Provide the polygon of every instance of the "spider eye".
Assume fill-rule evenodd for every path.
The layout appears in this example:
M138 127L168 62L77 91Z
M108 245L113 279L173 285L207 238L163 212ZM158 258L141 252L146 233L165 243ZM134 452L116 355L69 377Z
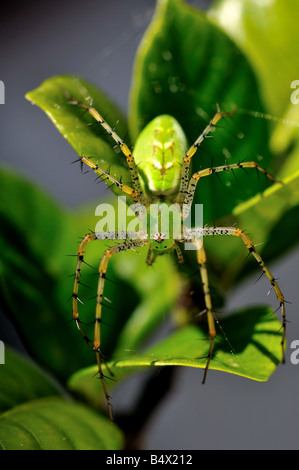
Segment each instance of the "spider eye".
M153 239L159 243L163 243L162 242L166 237L167 236L163 233L157 233L153 235Z

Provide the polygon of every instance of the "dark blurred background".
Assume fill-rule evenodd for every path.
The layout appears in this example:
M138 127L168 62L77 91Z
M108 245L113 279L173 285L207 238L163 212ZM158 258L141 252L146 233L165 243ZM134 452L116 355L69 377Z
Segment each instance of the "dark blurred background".
M0 137L2 162L37 182L59 201L71 208L94 199L102 193L106 195L103 185L89 184L90 180L82 175L78 166L69 164L77 157L71 147L61 136L43 112L24 99L26 92L38 86L45 79L56 74L74 73L91 80L109 94L126 114L133 62L137 47L151 19L155 5L155 0L63 1L54 0L50 2L33 1L4 3L1 7L0 48L0 78L5 84L5 105L0 106ZM288 306L288 335L287 364L279 367L267 383L259 383L243 378L219 372L210 371L206 386L201 386L202 370L181 368L172 392L155 413L148 429L146 445L150 449L298 449L299 419L298 405L299 387L298 375L299 367L291 364L289 345L293 339L299 339L299 322L297 312L299 250L279 260L270 267L279 280L287 299L293 303ZM257 274L247 280L230 298L227 311L249 304L275 304L274 296L267 297L268 285L265 279L256 284ZM135 398L137 379L133 377L113 397L114 408L125 409ZM6 343L22 347L8 321L2 317L0 339ZM190 3L202 9L206 8L211 2L197 0Z

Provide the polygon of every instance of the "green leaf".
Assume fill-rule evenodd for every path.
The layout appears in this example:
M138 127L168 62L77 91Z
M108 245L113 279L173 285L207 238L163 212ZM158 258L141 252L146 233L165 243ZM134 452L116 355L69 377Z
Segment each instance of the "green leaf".
M277 319L271 308L262 306L245 309L220 320L221 330L215 340L215 355L211 361L210 369L227 372L258 381L267 381L281 360L281 324ZM144 352L130 355L125 353L108 364L117 379L130 373L154 367L172 365L205 368L209 345L208 334L206 328L200 328L194 325L190 325L176 331L164 340ZM100 399L98 381L94 379L95 367L91 367L77 372L70 378L68 385L71 390L82 395L93 404L98 404Z
M179 299L183 289L182 281L177 270L177 267L170 256L161 256L156 260L152 270L145 263L147 247L143 250L143 256L134 256L128 253L125 260L120 258L115 258L115 270L121 279L126 279L134 288L138 294L140 300L120 332L114 353L116 356L119 350L134 350L140 347L143 343L167 316ZM126 270L122 269L125 262Z
M44 398L46 399L35 400L16 407L0 416L0 449L5 450L118 450L122 448L123 440L121 433L117 427L107 419L81 404L74 402L68 402L60 398Z
M55 395L61 395L61 391L51 378L47 376L33 363L27 358L23 357L6 346L5 351L5 365L1 365L0 370L0 381L1 385L0 394L0 413L1 413L22 403L39 398Z
M269 169L271 158L268 148L268 122L242 114L242 109L253 109L260 112L264 111L255 77L247 60L226 34L208 20L206 16L180 0L159 0L154 18L139 47L135 63L131 92L129 121L131 134L134 140L145 125L157 115L166 113L172 115L179 121L192 144L203 130L207 122L215 114L217 102L222 110L228 111L237 107L240 111L232 118L222 120L215 131L213 139L206 139L193 158L193 171L214 166L255 159L264 167ZM264 181L257 179L255 172L240 172L236 175L238 182L230 174L220 174L222 185L214 175L201 179L194 203L204 203L204 220L210 222L230 213L239 202L246 200L264 188Z
M218 25L235 40L249 58L259 78L263 92L268 104L270 111L280 117L290 102L291 88L291 82L297 78L299 65L299 58L297 46L299 38L298 21L299 5L297 0L274 0L268 1L242 0L217 0L211 10L210 15Z
M71 103L71 98L93 106L104 116L109 114L109 122L112 127L116 126L116 130L123 139L127 132L127 124L120 110L99 90L87 81L72 75L62 75L50 78L45 81L36 89L27 93L26 98L43 109L59 131L75 150L79 156L85 156L93 160L105 171L109 168L110 174L120 180L122 177L125 182L130 182L130 175L124 155L113 148L115 144L111 137L106 135L101 125L92 118L87 111ZM111 189L117 194L121 194L114 184Z

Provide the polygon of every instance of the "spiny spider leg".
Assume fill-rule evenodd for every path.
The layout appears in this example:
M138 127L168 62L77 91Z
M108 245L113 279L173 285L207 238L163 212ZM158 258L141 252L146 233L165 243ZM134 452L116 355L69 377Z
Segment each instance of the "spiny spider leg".
M104 393L110 418L112 421L112 414L110 402L110 399L102 371L101 360L101 356L99 348L95 349L93 342L88 338L83 328L79 317L78 302L78 293L80 281L81 268L84 261L84 256L86 248L87 243L91 241L97 240L96 233L90 233L85 235L80 244L77 251L78 256L75 275L72 298L73 299L72 306L72 314L77 326L83 337L86 342L91 349L95 351L98 368L99 376Z
M256 249L251 239L244 231L239 228L231 227L206 227L202 228L197 228L188 230L188 237L189 241L196 237L206 236L213 235L213 236L218 235L235 236L240 238L249 251L254 257L258 263L262 270L266 275L270 283L274 290L276 296L280 305L281 310L282 324L282 338L281 342L282 352L282 362L285 362L284 355L284 350L286 335L286 318L285 299L279 286L276 280L266 265L261 256Z
M89 158L82 156L81 161L90 167L98 176L102 177L104 176L117 186L122 191L126 194L130 195L133 199L135 203L140 203L140 196L138 192L127 185L122 183L112 176L106 171L105 171L92 161Z
M190 209L194 196L198 181L203 177L205 177L215 173L226 171L232 171L236 169L254 168L264 174L267 178L273 182L279 182L265 170L261 167L254 161L248 162L243 162L221 166L207 168L194 173L190 179L189 185L185 195L184 204L183 219L186 219L189 213Z
M220 119L226 116L233 116L235 113L235 111L229 112L221 112L219 107L217 104L217 112L197 139L192 145L187 152L183 160L181 174L181 180L179 193L177 197L177 201L179 204L183 204L185 197L187 193L187 189L189 180L189 170L191 159L196 152L198 148L203 141L214 128Z
M206 254L202 240L198 238L193 238L192 242L196 248L197 260L199 267L203 290L207 317L209 334L210 338L210 342L206 365L202 382L204 384L206 379L207 373L209 368L213 353L214 346L214 342L216 335L216 331L213 311L210 291L208 275L206 264L207 259Z
M88 338L83 328L79 317L78 300L78 295L80 280L81 269L86 249L87 243L91 241L97 240L96 233L89 233L85 235L80 244L77 251L78 256L76 268L72 299L72 312L73 318L76 322L77 326L86 342L91 349L95 351L98 368L98 371L105 397L108 411L110 419L113 420L110 399L102 370L102 355L100 350L101 338L100 326L102 317L102 302L104 290L105 280L109 260L114 254L141 246L145 246L148 242L145 240L127 240L123 242L106 249L102 257L99 267L99 277L96 300L96 307L93 342Z
M69 95L67 95L70 104L76 105L88 111L88 112L106 131L113 139L120 148L123 154L125 155L131 175L134 189L138 193L140 202L143 204L145 199L140 184L139 177L136 164L132 153L124 141L118 135L109 125L96 109L91 105L80 101L74 98Z
M184 259L183 254L180 247L179 246L175 241L174 246L174 248L176 252L178 260L179 265L180 264L184 263Z

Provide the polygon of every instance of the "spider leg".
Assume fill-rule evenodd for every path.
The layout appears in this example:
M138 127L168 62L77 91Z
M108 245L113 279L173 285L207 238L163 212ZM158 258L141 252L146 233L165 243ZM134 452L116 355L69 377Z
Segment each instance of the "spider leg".
M284 354L284 350L286 335L286 316L285 299L279 286L276 280L266 265L261 256L256 249L251 239L244 231L239 228L231 227L215 227L211 228L205 227L203 228L199 228L191 229L189 233L189 237L195 237L212 235L214 236L218 235L222 235L235 236L240 238L249 251L254 257L264 273L265 273L274 291L278 301L281 309L282 325L282 337L281 341L282 353L282 362L285 362Z
M78 300L78 293L80 281L81 268L84 261L84 257L87 243L97 239L95 233L88 233L82 240L77 251L78 255L72 298L73 298L72 313L74 319L80 332L90 348L95 351L98 368L99 377L101 382L105 397L110 418L112 421L112 413L109 394L108 393L102 370L102 355L100 350L101 340L101 335L100 326L102 318L102 301L103 297L106 274L108 267L109 260L114 254L141 246L147 245L147 241L143 240L127 240L124 242L113 246L105 250L99 265L99 277L97 290L94 332L93 340L90 340L87 336L83 328L79 317Z
M153 250L151 246L150 246L148 251L146 260L146 264L151 265L152 265L155 260L157 256L157 254L153 253Z
M136 203L140 203L140 194L134 189L127 185L122 183L112 176L106 171L102 169L96 164L88 158L82 155L81 159L82 163L84 163L90 167L98 176L102 178L104 177L110 181L117 186L120 190L126 194L130 195L133 199L135 204Z
M88 112L105 130L112 138L116 143L126 158L130 173L131 173L132 181L134 189L139 196L140 202L144 203L144 196L141 187L138 173L136 164L132 153L124 141L118 135L109 125L96 109L91 105L80 101L68 95L69 103L75 105L76 105L88 111Z
M184 262L184 259L183 254L180 247L179 246L175 241L174 246L174 248L176 252L178 260L179 265L180 264Z
M217 112L197 139L192 145L187 152L184 157L182 165L180 189L177 197L177 201L179 204L183 204L185 200L187 192L189 177L189 169L192 157L196 152L202 142L215 127L219 120L225 116L233 116L235 113L235 111L231 112L221 112L218 105L217 107Z
M86 249L86 246L88 242L96 240L97 238L95 233L87 233L84 237L80 243L77 252L78 257L77 260L73 289L72 298L72 312L73 318L76 322L77 326L81 333L84 339L91 349L93 348L91 340L87 336L84 331L81 324L79 316L78 301L80 302L78 296L81 273L82 264L84 261L84 257Z
M194 238L192 241L196 249L197 256L197 260L199 267L203 290L206 309L210 342L206 365L202 382L204 385L210 364L213 353L214 346L214 342L216 335L216 331L213 311L210 290L209 283L208 274L206 266L206 254L203 243L200 239Z
M254 161L244 162L215 167L212 167L201 170L193 174L190 180L185 196L183 210L183 220L188 216L190 209L194 196L198 181L203 177L210 176L211 174L226 171L232 171L236 169L244 169L246 168L255 169L259 172L263 173L270 181L275 182L279 182L265 170L261 167Z
M78 301L79 300L78 295L81 273L81 268L84 261L84 257L87 243L91 241L97 240L96 233L90 233L85 235L80 244L77 251L78 256L77 261L74 284L73 288L72 301L72 314L77 326L83 337L86 342L91 350L95 350L98 367L99 376L104 393L110 418L112 421L112 414L111 410L110 399L104 378L102 370L101 361L101 355L99 350L96 350L92 341L86 334L82 326L81 321L79 316Z

